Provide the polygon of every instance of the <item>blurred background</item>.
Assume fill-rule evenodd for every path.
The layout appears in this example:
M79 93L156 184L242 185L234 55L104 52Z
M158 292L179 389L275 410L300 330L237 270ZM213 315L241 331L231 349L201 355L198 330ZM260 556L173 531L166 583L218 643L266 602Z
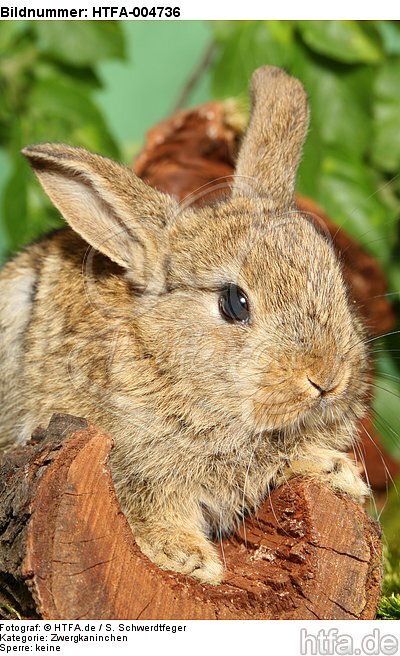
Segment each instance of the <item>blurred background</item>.
M25 144L43 141L61 141L86 147L129 164L144 142L146 130L178 109L215 99L236 98L245 113L248 108L247 88L250 76L255 67L267 63L282 66L302 81L310 97L311 124L298 179L298 191L318 202L332 219L341 226L378 260L388 280L388 298L400 316L400 23L395 21L237 21L215 22L146 21L128 22L102 21L0 21L0 263L24 245L63 222L47 200L19 152ZM400 459L400 342L398 318L392 334L374 342L376 369L374 396L375 422L384 445L395 459ZM389 618L400 611L400 597L390 598L390 593L400 591L400 546L391 547L386 588ZM387 517L386 535L400 536L400 517L397 490L393 488L383 518Z

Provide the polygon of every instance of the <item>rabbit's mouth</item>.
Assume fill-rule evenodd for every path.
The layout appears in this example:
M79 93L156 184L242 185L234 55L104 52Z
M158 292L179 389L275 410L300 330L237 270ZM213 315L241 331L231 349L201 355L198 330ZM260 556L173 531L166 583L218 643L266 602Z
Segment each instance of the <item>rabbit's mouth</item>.
M364 405L352 392L347 382L342 379L334 383L327 389L317 386L314 381L308 382L308 386L295 396L292 391L285 394L281 393L276 399L253 400L254 415L257 426L263 430L270 431L289 429L297 429L301 427L310 426L322 428L338 421L343 421L344 416L352 419L362 417L364 412Z
M257 383L257 388L251 393L254 417L257 425L263 430L292 430L295 432L305 426L318 425L320 429L342 420L353 420L363 416L364 403L369 389L367 363L363 350L359 352L357 360L353 354L346 357L336 351L325 356L315 352L301 362L291 362L281 357L260 373Z
M283 403L264 403L256 401L253 402L255 420L258 428L266 432L290 428L305 421L313 416L315 418L316 412L321 403L320 399L306 399L298 400L291 403L287 401Z

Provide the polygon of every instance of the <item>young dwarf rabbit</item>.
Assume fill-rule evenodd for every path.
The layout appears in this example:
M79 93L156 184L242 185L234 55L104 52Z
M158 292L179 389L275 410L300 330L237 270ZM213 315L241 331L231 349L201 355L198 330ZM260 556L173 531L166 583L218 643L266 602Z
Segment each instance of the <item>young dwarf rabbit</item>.
M252 118L241 148L230 194L223 202L193 210L148 186L125 167L82 149L59 144L42 144L26 147L23 152L48 195L71 226L31 245L3 268L0 278L1 437L4 443L26 440L37 425L47 423L54 411L84 416L108 431L116 439L111 464L117 494L140 548L160 567L191 575L203 582L217 584L223 578L223 568L209 537L233 530L245 511L256 508L270 487L294 475L311 475L361 501L368 490L345 451L357 439L356 422L363 415L367 384L367 358L364 329L348 298L340 266L327 236L295 208L295 177L308 124L307 98L300 83L275 67L262 67L252 75Z

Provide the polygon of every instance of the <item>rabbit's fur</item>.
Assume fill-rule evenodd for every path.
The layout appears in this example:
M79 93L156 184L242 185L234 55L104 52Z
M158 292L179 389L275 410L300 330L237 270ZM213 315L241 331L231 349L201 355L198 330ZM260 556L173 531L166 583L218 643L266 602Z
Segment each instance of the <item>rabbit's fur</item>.
M301 84L277 68L263 67L252 76L253 107L250 125L240 153L231 195L224 202L194 210L147 186L129 170L109 160L69 146L45 143L23 150L45 190L71 226L32 245L3 268L0 278L1 435L4 443L26 440L38 424L47 422L54 411L84 416L110 432L116 441L111 464L117 494L140 547L158 566L193 575L204 582L219 583L223 568L208 537L233 530L245 511L257 506L271 486L295 474L313 475L360 500L368 491L353 463L344 452L357 439L356 422L363 414L367 385L367 357L364 329L348 298L340 267L328 238L294 207L295 176L308 123L307 100ZM225 284L236 283L248 294L250 323L227 323L220 313L218 299Z

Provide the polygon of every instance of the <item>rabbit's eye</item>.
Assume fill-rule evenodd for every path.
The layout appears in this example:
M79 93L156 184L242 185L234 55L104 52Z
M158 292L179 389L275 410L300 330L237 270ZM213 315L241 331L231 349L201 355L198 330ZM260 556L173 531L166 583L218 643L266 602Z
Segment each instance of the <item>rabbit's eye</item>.
M241 288L234 284L229 284L221 291L219 298L219 309L222 316L227 322L233 322L248 323L250 316L249 305L247 297Z

